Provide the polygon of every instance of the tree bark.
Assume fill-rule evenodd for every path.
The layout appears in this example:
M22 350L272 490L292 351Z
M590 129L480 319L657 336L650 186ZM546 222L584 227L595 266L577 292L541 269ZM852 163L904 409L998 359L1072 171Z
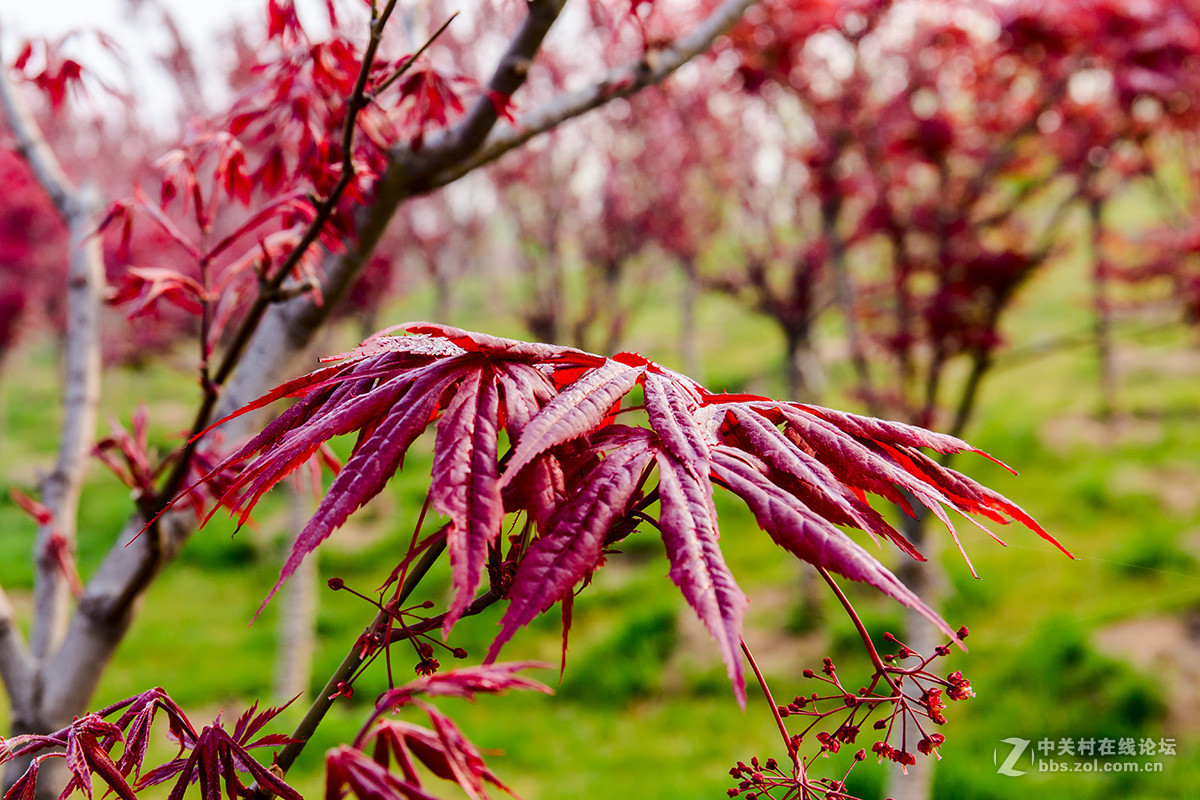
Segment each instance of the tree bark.
M680 302L680 354L683 371L700 383L705 383L699 349L699 336L697 318L697 307L701 294L701 285L695 258L688 258L683 262L684 282Z
M1094 335L1100 381L1100 416L1103 421L1111 420L1116 410L1117 379L1112 352L1111 317L1111 302L1109 296L1109 283L1103 253L1102 237L1103 233L1102 220L1104 201L1102 197L1095 194L1088 199L1089 239L1090 257L1092 264Z
M102 201L93 186L76 186L63 170L16 88L11 83L0 62L0 101L21 153L67 226L70 241L66 293L66 331L64 339L63 410L56 464L40 485L41 500L51 517L40 524L34 546L34 606L29 647L20 638L9 602L0 589L0 675L10 698L13 731L43 732L54 729L64 716L46 702L53 675L46 670L66 636L71 610L77 517L83 477L91 453L99 404L101 362L99 324L102 291L105 281L101 244L94 234ZM20 774L12 764L5 770L5 787ZM60 761L53 758L52 777ZM56 785L63 783L60 767Z
M824 371L806 331L785 330L785 373L789 400L812 403L819 403L825 387Z
M297 568L282 592L277 630L277 643L273 695L275 702L286 702L295 697L307 695L312 675L312 665L316 641L316 624L319 590L318 553L311 553ZM289 503L288 525L294 540L304 528L312 505L304 499L303 492L288 484L286 489Z

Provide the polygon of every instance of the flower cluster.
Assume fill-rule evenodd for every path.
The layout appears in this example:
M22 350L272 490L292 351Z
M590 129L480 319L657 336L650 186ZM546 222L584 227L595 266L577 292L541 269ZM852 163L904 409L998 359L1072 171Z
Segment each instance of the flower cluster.
M793 763L790 773L780 769L775 759L752 759L749 766L740 761L729 773L740 782L728 791L729 796L776 798L775 789L785 790L779 798L850 798L845 792L845 776L840 780L810 780L807 771L816 758L839 752L843 745L855 745L865 724L881 737L868 748L880 761L891 760L905 770L916 763L916 752L926 756L936 754L946 737L930 729L930 725L944 725L947 701L964 700L974 696L970 683L959 670L942 677L929 669L932 662L951 653L951 644L941 645L926 657L888 633L884 637L898 646L895 654L880 655L869 648L875 670L867 684L852 692L843 684L833 660L826 657L820 670L805 669L802 677L824 684L822 688L775 707ZM808 717L808 724L798 731L787 731L785 718ZM811 736L819 747L805 759L799 749ZM867 757L868 749L860 747L846 773ZM969 634L964 626L955 635L960 642ZM919 732L919 739L911 742L912 730Z

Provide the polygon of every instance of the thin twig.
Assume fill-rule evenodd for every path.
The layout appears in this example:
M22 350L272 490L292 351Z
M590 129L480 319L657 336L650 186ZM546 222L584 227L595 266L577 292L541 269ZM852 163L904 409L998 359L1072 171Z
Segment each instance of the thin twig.
M406 58L399 68L373 88L370 95L372 99L377 97L389 88L401 77L405 74L420 57L441 35L461 12L455 11L442 24L425 42L416 52Z
M782 716L763 675L744 639L740 639L741 648L752 669L768 703L787 750L789 757L798 767L797 750L783 720Z
M282 288L310 247L315 244L346 190L357 175L353 162L353 145L358 113L367 105L366 88L385 27L398 1L390 0L372 22L370 36L352 94L347 103L347 110L341 137L342 156L341 175L328 196L317 206L314 218L297 244L274 275L263 283L257 296L232 338L212 378L204 388L204 396L193 422L188 439L161 489L143 511L150 520L172 502L183 485L198 443L195 438L208 427L223 387L239 363L242 353L256 331L267 309L278 300ZM397 76L407 70L415 58L445 31L450 20L446 21L422 47L398 72Z
M881 675L888 684L898 695L902 691L891 679L888 668L883 661L861 619L844 593L826 569L816 566L814 567L831 588L849 615L866 649L877 674Z
M275 762L281 775L285 774L298 757L332 705L335 696L341 685L348 683L362 662L364 657L360 639L355 642L341 663L332 673L325 686L315 699L301 721L291 735L295 742L284 747ZM400 588L395 598L388 606L399 606L410 596L445 549L445 539L431 546L413 568ZM371 623L364 631L363 637L372 636L386 627L391 615L386 609L381 609Z

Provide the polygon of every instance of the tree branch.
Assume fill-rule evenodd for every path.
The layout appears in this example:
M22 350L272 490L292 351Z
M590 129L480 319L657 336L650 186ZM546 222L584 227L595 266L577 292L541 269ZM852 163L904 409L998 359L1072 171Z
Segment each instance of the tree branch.
M285 775L302 752L313 734L331 707L343 684L351 681L366 657L361 638L353 643L342 662L330 676L321 692L315 697L304 717L290 736L294 741L283 748L277 755L275 763L280 772ZM387 608L398 609L410 596L445 550L444 538L428 549L406 578ZM363 638L374 634L385 635L389 628L392 615L382 607L372 622L364 631Z
M562 12L566 0L530 0L527 4L529 12L510 42L509 46L496 67L485 91L462 121L420 150L404 147L393 150L393 161L400 163L410 172L410 185L419 187L415 193L420 193L444 184L444 182L426 188L427 177L463 161L481 146L499 118L494 99L511 97L525 82L532 62L550 28Z
M11 714L15 717L28 716L28 693L27 688L30 684L34 665L16 623L13 609L5 592L0 587L0 680L6 688L13 710Z
M714 41L733 26L757 0L726 0L691 32L670 46L655 51L645 58L613 71L590 87L560 96L518 119L514 126L492 136L472 154L442 168L428 178L428 189L441 187L486 164L544 132L616 99L628 97L650 85L661 82L686 63L709 49Z
M43 717L60 727L70 722L73 716L82 712L99 682L104 670L132 621L138 600L145 590L133 591L129 581L148 562L161 563L173 559L195 527L195 518L190 513L164 514L158 523L163 533L160 552L142 532L144 519L136 514L128 520L118 540L91 578L72 618L63 645L56 650L44 664Z
M220 416L230 413L274 386L296 354L302 352L366 263L400 205L412 197L440 187L493 160L537 135L614 99L628 96L650 84L664 79L685 62L703 52L753 4L756 0L727 0L690 34L657 54L652 68L644 60L618 71L590 89L565 95L528 115L514 128L486 139L499 118L489 96L481 97L468 115L453 130L416 153L400 148L377 185L373 201L359 213L357 242L349 243L346 251L327 260L321 288L325 303L319 305L306 296L273 306L248 349L223 398ZM488 84L490 91L510 96L521 86L540 44L562 6L560 0L536 0L530 4L530 13L512 40ZM458 155L459 165L445 163L451 155Z
M0 67L0 99L21 153L68 226L70 238L63 401L63 417L55 469L41 483L41 501L54 515L50 523L40 526L35 545L36 577L31 645L33 658L43 660L60 642L65 632L71 600L69 583L62 567L61 549L73 551L79 498L84 472L92 446L100 394L101 353L98 329L104 273L101 245L93 234L101 204L98 194L90 185L78 189L68 178L46 140L33 115L9 79L6 68Z

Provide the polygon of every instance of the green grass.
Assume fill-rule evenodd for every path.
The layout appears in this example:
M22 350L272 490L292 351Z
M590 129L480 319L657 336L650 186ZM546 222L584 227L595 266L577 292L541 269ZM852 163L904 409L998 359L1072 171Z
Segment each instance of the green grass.
M1184 335L1165 334L1122 345L1147 366L1128 371L1118 400L1129 415L1107 433L1090 417L1098 406L1094 360L1083 347L1001 364L986 382L968 439L1021 470L1019 478L978 457L961 457L954 465L1017 501L1079 557L1071 561L1031 533L1014 526L996 531L1010 544L1002 548L966 523L959 530L980 578L972 577L948 537L939 536L948 587L940 604L952 625L970 625L969 653L950 655L945 669L963 669L979 696L952 706L935 787L939 798L1183 798L1200 784L1200 741L1195 727L1166 729L1167 676L1136 671L1124 653L1099 652L1094 631L1117 621L1186 613L1200 607L1200 571L1196 566L1200 506L1167 491L1187 480L1200 448L1200 380L1151 366L1188 346ZM518 695L439 704L491 755L491 767L529 800L607 797L717 798L732 784L726 771L739 759L782 755L773 722L752 686L746 713L734 701L713 643L686 622L687 608L670 582L658 537L651 528L631 537L576 603L564 677L551 668L541 676L559 696ZM223 707L228 717L269 692L278 599L251 626L250 621L274 579L284 550L286 515L282 502L270 501L258 515L259 527L235 535L223 520L198 533L156 584L100 688L97 704L161 684L202 719ZM818 609L827 623L813 631L795 567L737 503L719 497L724 546L732 568L752 598L747 636L781 697L811 690L798 671L831 653L848 681L869 672L847 621L828 599ZM322 571L368 593L378 585L408 541L429 475L428 448L408 459L405 474L321 550ZM52 459L57 402L53 353L46 347L17 355L0 379L0 481L30 492ZM1032 774L1014 779L996 774L993 758L1004 737L1175 736L1180 746L1161 774ZM720 298L706 298L700 308L705 380L714 388L780 393L781 340L772 325ZM1007 328L1014 347L1021 348L1087 327L1081 263L1069 261L1028 288ZM156 442L187 425L192 388L186 374L168 367L108 375L106 411L125 423L137 399L148 400ZM80 569L90 574L129 509L129 493L97 465L90 470L80 526ZM389 681L382 663L365 675L353 700L340 701L292 776L311 797L320 792L320 753L355 733L373 698ZM371 615L370 607L347 593L322 591L314 688L333 669ZM0 504L0 580L19 609L27 609L33 528L3 492ZM629 348L678 367L677 314L670 300L629 320ZM520 328L492 307L495 285L467 283L452 324L520 336ZM552 612L506 646L503 657L559 661L560 619ZM898 608L868 590L852 587L852 596L876 635L900 628ZM498 609L456 627L453 642L479 657L495 633ZM880 798L886 769L869 761L852 773L852 790ZM428 296L419 291L381 323L426 317ZM414 600L445 600L449 580L439 572ZM407 680L416 658L396 649L395 680ZM834 396L827 403L854 408L854 399ZM840 774L845 763L834 759L825 774ZM291 725L301 712L293 707L283 717ZM351 339L343 331L331 351Z

